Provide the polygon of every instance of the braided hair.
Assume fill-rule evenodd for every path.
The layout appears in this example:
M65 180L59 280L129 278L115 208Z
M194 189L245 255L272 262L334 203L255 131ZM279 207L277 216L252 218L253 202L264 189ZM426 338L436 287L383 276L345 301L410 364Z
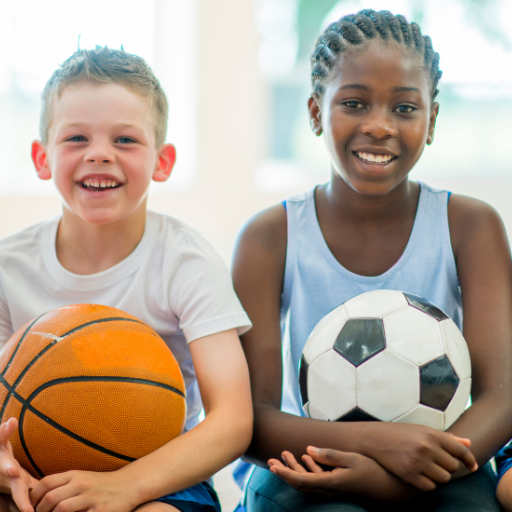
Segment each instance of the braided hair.
M329 25L317 40L315 48L310 58L312 71L311 76L313 91L320 96L324 93L326 84L335 66L340 54L354 46L360 45L378 37L383 41L395 41L423 56L425 68L429 72L433 100L439 92L437 86L442 73L439 69L439 54L433 50L432 43L429 36L423 36L418 25L413 22L409 24L404 16L400 15L395 16L388 11L377 12L371 9L364 9L353 15L344 16L338 21Z

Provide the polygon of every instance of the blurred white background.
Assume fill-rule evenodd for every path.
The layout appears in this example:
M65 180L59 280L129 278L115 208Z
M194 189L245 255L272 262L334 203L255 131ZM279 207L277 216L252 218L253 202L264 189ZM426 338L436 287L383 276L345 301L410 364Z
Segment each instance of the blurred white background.
M110 0L91 0L73 5L64 0L0 0L0 237L60 212L59 200L51 182L38 181L30 161L30 144L38 135L39 93L55 68L78 48L107 45L140 55L150 63L167 93L170 104L168 141L177 144L178 163L169 183L151 185L150 208L180 217L204 233L229 264L236 234L244 222L256 212L330 177L322 141L310 134L306 108L309 86L308 58L316 36L326 24L361 8L386 9L419 22L424 33L432 36L434 49L441 54L440 112L434 145L427 148L412 176L437 186L483 199L493 205L502 216L509 232L512 228L512 167L507 158L511 152L512 84L512 31L507 21L512 19L512 1L506 0L307 0L126 0L121 3ZM216 482L226 511L233 510L237 497L226 470Z

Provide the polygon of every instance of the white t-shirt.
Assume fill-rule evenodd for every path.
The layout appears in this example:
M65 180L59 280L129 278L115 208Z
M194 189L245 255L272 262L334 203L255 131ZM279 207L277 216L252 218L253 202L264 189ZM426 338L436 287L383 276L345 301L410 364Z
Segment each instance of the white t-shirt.
M0 241L0 347L4 345L11 335L26 323L45 312L65 305L83 303L99 304L114 307L133 315L149 325L163 338L177 359L184 377L187 390L187 430L197 424L202 405L188 344L195 339L234 328L241 334L250 329L251 323L234 292L229 272L221 258L199 233L177 219L148 211L144 234L140 242L131 254L115 266L94 275L76 275L63 268L57 258L55 246L60 216L35 225Z

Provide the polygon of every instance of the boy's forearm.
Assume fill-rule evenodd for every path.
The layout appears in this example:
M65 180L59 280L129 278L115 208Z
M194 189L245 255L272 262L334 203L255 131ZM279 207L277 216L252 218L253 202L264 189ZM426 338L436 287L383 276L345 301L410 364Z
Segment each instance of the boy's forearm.
M118 471L119 477L131 483L126 491L132 493L134 506L195 485L205 480L222 468L239 457L246 449L250 441L252 430L252 415L249 407L246 411L213 411L195 428L173 440L157 450L126 466Z
M509 470L503 475L498 484L496 492L496 496L501 505L505 512L512 512L512 471Z

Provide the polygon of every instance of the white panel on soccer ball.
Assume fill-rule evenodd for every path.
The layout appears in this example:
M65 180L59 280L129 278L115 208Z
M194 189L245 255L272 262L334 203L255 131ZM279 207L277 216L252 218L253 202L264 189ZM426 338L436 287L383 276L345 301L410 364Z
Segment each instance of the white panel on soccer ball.
M392 314L384 318L384 330L386 338L387 349L396 354L403 357L419 366L440 356L444 353L443 343L440 328L440 324L436 319L417 309L412 307L408 307Z
M347 313L343 305L341 305L333 310L320 320L311 333L303 349L303 354L308 364L310 364L318 357L332 348L334 342L348 319Z
M471 377L460 382L454 396L444 413L445 419L444 426L444 430L447 430L459 417L465 410L471 390Z
M443 430L444 422L444 412L419 404L418 406L404 415L394 420L394 422L409 423L427 426L439 430Z
M314 409L331 421L336 420L351 410L356 406L356 368L332 349L315 359L308 369L308 394L310 406L309 405L310 414Z
M308 416L314 419L322 420L327 422L329 418L328 418L318 410L309 402L303 408Z
M409 411L419 403L419 370L417 366L406 360L386 350L367 361L357 368L357 405L366 412L383 421L391 421Z
M345 303L345 307L348 313L351 318L383 318L393 312L408 306L408 303L403 293L399 291L389 290L376 290L371 292L367 292L353 298Z
M460 380L463 380L471 377L471 364L469 352L466 342L456 324L450 319L440 322L440 326L444 339L446 353Z

